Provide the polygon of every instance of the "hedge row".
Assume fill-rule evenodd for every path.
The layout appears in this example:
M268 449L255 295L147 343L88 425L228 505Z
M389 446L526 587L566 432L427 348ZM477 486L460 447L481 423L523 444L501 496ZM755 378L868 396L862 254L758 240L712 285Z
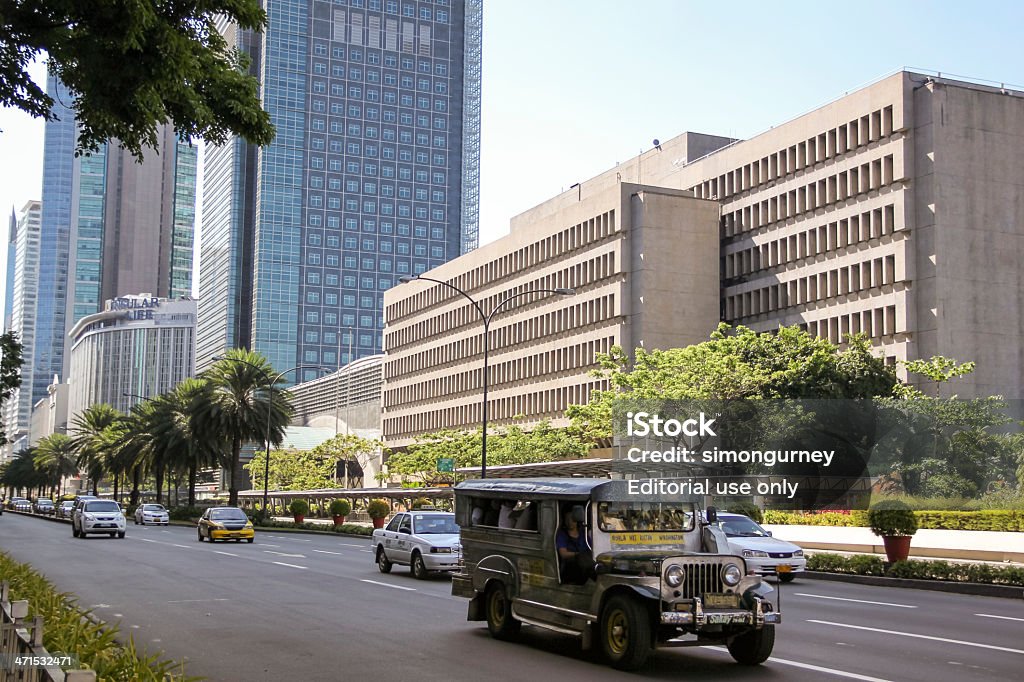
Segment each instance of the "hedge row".
M955 563L940 561L904 560L888 565L879 557L867 555L842 556L828 553L816 553L808 556L807 569L815 571L900 578L1024 586L1024 568L1020 567L987 564Z
M300 524L296 524L293 522L271 521L264 521L255 526L258 529L298 529L354 535L363 535L368 536L372 535L373 528L358 524L350 524L348 523L337 526L307 522Z
M915 511L919 529L933 529L1024 532L1024 511L1016 510L987 510L985 511ZM770 510L766 510L763 514L765 524L835 526L849 526L868 527L866 511L854 511L848 514L833 512L807 514Z
M80 663L96 672L98 680L114 682L144 680L167 682L202 679L184 675L184 664L162 659L160 654L149 654L137 650L133 639L130 635L126 644L120 644L117 640L119 629L85 617L90 613L78 607L76 598L66 593L59 593L53 584L26 564L15 561L5 553L0 552L0 578L10 583L10 597L11 601L24 600L29 601L29 621L37 615L42 616L44 623L43 643L49 654L69 654L75 656Z

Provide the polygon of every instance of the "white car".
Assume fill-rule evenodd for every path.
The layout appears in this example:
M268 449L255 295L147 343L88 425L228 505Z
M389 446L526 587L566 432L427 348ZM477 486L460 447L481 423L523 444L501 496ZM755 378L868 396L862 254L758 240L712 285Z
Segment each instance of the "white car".
M753 571L760 575L776 575L781 582L789 582L806 569L806 561L803 550L797 545L772 537L771 532L764 529L747 516L719 511L717 523L726 534L731 550L745 559L748 571ZM788 566L790 571L779 571L779 566Z
M419 579L426 579L431 571L450 572L459 570L460 542L460 530L452 513L432 511L413 511L396 514L385 528L374 530L372 538L376 561L380 572L389 573L394 564L410 566L413 576Z
M84 538L89 534L95 534L104 533L114 537L124 538L126 534L126 520L117 502L110 500L91 499L80 501L74 510L72 518L73 537Z
M169 515L165 507L159 504L147 504L140 504L134 513L134 523L137 525L141 524L144 525L154 524L159 525L169 525Z

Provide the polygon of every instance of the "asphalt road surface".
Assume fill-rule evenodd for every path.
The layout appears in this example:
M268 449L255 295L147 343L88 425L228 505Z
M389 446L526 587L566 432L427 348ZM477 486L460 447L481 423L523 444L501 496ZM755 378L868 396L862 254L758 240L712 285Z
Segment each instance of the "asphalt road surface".
M386 575L378 573L368 541L344 537L258 532L256 543L198 543L194 528L128 527L127 539L72 539L69 525L6 513L0 519L0 549L31 564L105 620L116 623L141 646L187 662L187 673L226 682L359 679L392 680L619 680L627 676L604 665L595 654L581 651L576 639L527 626L516 644L491 640L484 624L465 621L467 601L450 597L450 580L443 576L417 582L403 566ZM739 667L723 648L659 649L650 659L641 676L661 680L826 680L955 681L1020 679L1024 663L1024 600L991 598L800 579L782 589L783 616L772 658L759 668Z

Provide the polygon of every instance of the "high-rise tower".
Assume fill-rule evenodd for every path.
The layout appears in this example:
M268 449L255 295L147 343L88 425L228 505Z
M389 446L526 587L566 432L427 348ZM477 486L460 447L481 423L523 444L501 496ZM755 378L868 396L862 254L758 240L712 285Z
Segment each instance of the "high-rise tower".
M223 26L227 39L249 54L261 84L262 102L278 130L274 142L258 151L238 141L207 149L197 359L200 367L229 347L244 346L264 354L280 370L299 364L333 366L381 351L382 294L403 275L423 272L476 247L479 155L481 0L347 0L286 0L267 4L268 26L261 36ZM311 379L317 372L311 368L288 380Z

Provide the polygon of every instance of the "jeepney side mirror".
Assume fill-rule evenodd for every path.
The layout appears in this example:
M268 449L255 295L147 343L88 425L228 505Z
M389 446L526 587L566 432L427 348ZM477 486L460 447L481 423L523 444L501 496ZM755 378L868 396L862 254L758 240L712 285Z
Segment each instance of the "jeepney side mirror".
M713 506L709 506L706 510L706 525L714 525L717 521L717 508Z

